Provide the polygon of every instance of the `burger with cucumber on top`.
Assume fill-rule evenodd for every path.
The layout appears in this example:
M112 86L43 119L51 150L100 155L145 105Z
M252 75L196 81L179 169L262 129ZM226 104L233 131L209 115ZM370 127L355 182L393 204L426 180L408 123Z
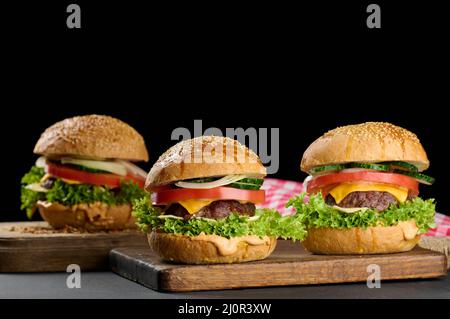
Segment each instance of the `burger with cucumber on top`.
M116 230L135 227L135 219L131 216L132 201L148 195L143 189L147 173L133 163L135 161L148 161L148 153L142 136L126 123L112 117L100 115L87 115L66 119L51 126L45 130L35 146L34 153L40 155L35 165L22 179L21 199L23 208L30 219L37 208L42 218L55 228L73 227L90 231L109 230Z
M150 247L162 258L173 262L193 264L236 263L264 259L275 249L277 236L297 240L304 238L305 232L301 222L293 216L282 216L275 210L256 208L265 202L265 192L261 187L267 171L256 154L237 141L229 138L210 136L203 136L181 142L172 147L161 156L148 174L145 188L152 193L152 202L142 199L135 204L134 213L142 230L148 233Z
M364 254L391 253L409 251L418 243L421 234L426 233L428 229L434 227L435 204L433 199L425 200L419 197L419 184L431 185L435 180L421 172L429 167L429 161L425 151L416 135L407 130L389 123L370 122L361 124L340 127L326 133L311 144L304 154L301 163L301 169L310 175L305 181L305 193L290 200L288 206L294 206L309 234L302 243L307 250L319 254Z

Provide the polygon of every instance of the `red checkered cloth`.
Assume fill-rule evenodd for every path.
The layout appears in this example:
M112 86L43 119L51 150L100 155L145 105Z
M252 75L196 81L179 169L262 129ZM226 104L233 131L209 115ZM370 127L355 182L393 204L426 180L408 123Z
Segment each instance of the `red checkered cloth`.
M266 203L261 207L276 209L283 215L290 215L296 212L292 208L286 209L285 206L286 202L292 197L299 194L303 190L302 183L293 181L268 178L267 177L262 188L266 191ZM437 227L434 229L430 229L429 232L424 236L450 236L450 216L437 213L435 218Z

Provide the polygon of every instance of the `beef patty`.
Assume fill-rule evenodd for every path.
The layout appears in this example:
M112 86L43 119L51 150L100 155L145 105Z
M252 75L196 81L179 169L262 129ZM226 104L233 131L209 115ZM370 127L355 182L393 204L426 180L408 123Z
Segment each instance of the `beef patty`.
M247 203L243 204L238 201L234 200L218 200L220 201L215 201L208 205L204 207L196 213L192 215L181 205L177 203L172 204L166 208L165 213L167 215L173 215L185 218L189 218L193 216L200 217L215 219L220 219L226 217L232 213L236 213L240 215L254 216L255 212L255 205L251 203Z
M349 194L338 204L336 204L335 200L330 194L326 198L326 203L331 206L336 205L340 207L348 208L359 207L363 207L374 208L380 211L387 209L391 204L397 204L398 202L396 198L391 194L387 192L373 191L357 191Z

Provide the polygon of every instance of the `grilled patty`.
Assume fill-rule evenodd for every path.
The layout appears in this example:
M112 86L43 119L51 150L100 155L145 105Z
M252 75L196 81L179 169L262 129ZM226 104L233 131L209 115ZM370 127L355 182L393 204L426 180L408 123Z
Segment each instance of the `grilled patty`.
M388 192L370 191L363 192L361 191L357 191L349 194L338 204L336 204L335 199L329 194L326 199L326 203L331 206L336 205L340 207L348 208L359 207L363 207L374 208L380 211L387 209L391 204L397 204L398 202L396 198Z
M232 213L236 213L240 215L254 216L255 212L255 205L251 203L242 204L238 201L232 200L221 200L212 202L210 205L204 207L199 211L193 215L189 214L189 212L181 205L177 203L172 204L166 208L165 213L167 215L173 215L185 218L190 218L194 216L215 219L220 219L226 217Z

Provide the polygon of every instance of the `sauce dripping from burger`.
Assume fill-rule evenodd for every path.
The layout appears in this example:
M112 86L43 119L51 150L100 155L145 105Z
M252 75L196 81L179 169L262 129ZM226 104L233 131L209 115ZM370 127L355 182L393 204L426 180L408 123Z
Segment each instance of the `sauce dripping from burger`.
M210 242L215 245L220 255L225 256L230 255L236 252L238 248L239 243L244 242L248 244L253 246L266 245L270 245L270 237L266 236L260 238L259 236L251 235L244 236L231 238L230 239L215 235L211 235L201 234L190 239L192 240L199 241L203 241Z

